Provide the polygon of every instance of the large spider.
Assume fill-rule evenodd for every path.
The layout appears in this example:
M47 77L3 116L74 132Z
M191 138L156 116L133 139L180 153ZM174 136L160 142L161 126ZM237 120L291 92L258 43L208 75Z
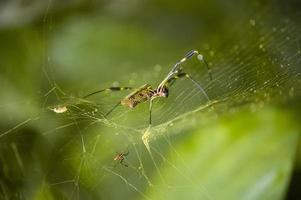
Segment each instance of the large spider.
M183 71L181 64L195 55L197 55L198 60L202 61L206 65L209 75L211 81L212 79L211 71L209 66L202 55L196 50L192 50L187 53L185 57L175 64L171 70L167 75L161 82L156 89L153 89L151 85L147 84L140 87L128 95L119 102L110 110L105 114L105 117L109 115L117 106L122 105L130 108L134 108L139 104L146 101L150 100L149 111L149 126L152 122L152 103L154 99L159 97L163 97L167 98L169 94L168 88L173 84L176 79L185 77L192 81L199 89L204 95L208 101L210 100L208 96L205 91L200 84L196 81L188 74ZM110 87L110 88L99 90L85 96L82 98L86 98L95 94L105 91L114 91L131 90L135 89L131 87Z

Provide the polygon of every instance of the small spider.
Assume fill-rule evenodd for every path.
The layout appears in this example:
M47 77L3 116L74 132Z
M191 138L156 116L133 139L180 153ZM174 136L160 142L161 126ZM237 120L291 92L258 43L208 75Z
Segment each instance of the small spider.
M114 161L117 161L116 165L113 167L116 167L118 163L119 164L120 164L126 167L128 167L128 166L124 161L125 157L129 154L129 151L125 151L127 152L118 153L117 151L115 158L114 156Z
M210 100L207 94L200 84L196 81L188 74L183 71L181 64L183 63L195 55L197 55L198 60L202 61L206 65L209 75L211 81L212 79L211 71L209 66L202 55L196 50L192 50L187 53L185 57L175 64L171 70L167 75L161 82L156 89L153 89L151 85L146 84L137 89L124 98L119 102L110 110L105 115L106 118L117 106L122 105L131 108L135 107L139 104L149 100L150 101L149 110L149 126L152 122L152 103L154 99L161 97L167 98L169 94L169 87L174 83L176 79L181 78L187 78L193 82L204 95L208 101ZM111 87L106 89L105 89L94 92L83 97L86 98L98 93L105 91L114 91L131 90L135 89L131 87Z

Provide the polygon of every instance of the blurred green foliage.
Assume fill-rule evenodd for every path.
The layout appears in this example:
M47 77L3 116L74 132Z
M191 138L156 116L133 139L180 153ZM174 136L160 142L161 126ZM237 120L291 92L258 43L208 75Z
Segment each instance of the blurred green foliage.
M299 113L301 88L300 71L301 56L300 25L300 3L296 1L191 1L96 1L71 1L64 3L50 1L21 1L20 7L8 2L0 4L0 45L0 199L224 199L300 199L299 191L301 158ZM87 101L79 98L87 93L116 84L137 87L145 83L158 84L169 70L187 51L195 48L203 53L213 71L214 81L209 81L205 70L195 74L211 98L210 102L190 97L185 80L179 81L170 90L171 95L169 99L157 101L154 117L157 125L146 130L148 115L148 104L141 105L134 112L119 108L108 121L102 118L102 111L108 109L127 93L100 95ZM130 151L125 160L129 167L116 164L113 159L116 152ZM50 109L58 105L67 106L68 113L56 114ZM184 104L198 104L198 109ZM18 12L23 5L25 12ZM142 141L142 136L148 136L147 140ZM27 11L33 13L27 18ZM9 11L12 15L3 15Z

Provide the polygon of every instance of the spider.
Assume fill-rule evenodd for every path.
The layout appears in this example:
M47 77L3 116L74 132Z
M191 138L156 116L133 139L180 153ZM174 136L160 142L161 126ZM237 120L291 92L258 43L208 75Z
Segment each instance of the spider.
M129 154L129 151L125 151L127 152L118 153L117 151L115 158L114 156L114 161L117 161L116 165L113 167L116 167L118 163L119 164L120 164L126 167L128 167L128 166L124 161L125 157Z
M169 95L169 87L174 83L176 79L181 78L187 78L193 82L204 95L208 101L210 100L207 94L203 88L196 80L192 78L192 76L184 72L181 64L188 60L195 55L197 55L198 60L202 61L206 65L210 79L212 80L211 70L208 65L203 56L199 52L195 50L190 50L180 61L176 63L164 79L160 83L157 88L153 89L150 84L146 84L142 86L137 89L130 87L112 87L96 91L85 96L82 98L86 98L98 93L105 91L114 91L131 90L135 90L120 101L110 110L105 114L106 118L114 109L120 105L125 106L131 108L135 108L139 104L148 101L150 102L149 107L149 125L153 124L152 123L152 104L154 99L161 97L167 98Z

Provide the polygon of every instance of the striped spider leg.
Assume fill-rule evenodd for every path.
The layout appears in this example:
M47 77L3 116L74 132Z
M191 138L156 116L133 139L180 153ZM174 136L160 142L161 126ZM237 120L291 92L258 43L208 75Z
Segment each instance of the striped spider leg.
M120 91L127 90L131 90L134 88L130 87L112 87L108 88L96 91L85 96L82 98L87 98L98 93L100 93L106 91Z
M167 98L169 94L169 87L174 83L176 79L181 78L187 78L193 82L204 95L208 101L210 100L207 94L201 85L194 79L188 74L183 71L181 64L193 57L195 55L197 55L197 58L205 64L208 70L210 80L212 80L211 70L202 55L198 53L198 51L193 50L185 54L187 55L174 65L174 66L171 70L159 85L157 88L153 89L151 85L146 84L136 89L131 93L125 97L119 102L110 110L106 113L105 117L107 116L120 105L122 105L130 108L134 108L139 104L145 102L149 100L150 101L149 110L149 125L153 124L152 123L152 103L154 99L161 97ZM106 89L100 90L87 95L83 98L86 98L98 93L105 91L114 91L131 90L135 89L131 87L112 87Z

